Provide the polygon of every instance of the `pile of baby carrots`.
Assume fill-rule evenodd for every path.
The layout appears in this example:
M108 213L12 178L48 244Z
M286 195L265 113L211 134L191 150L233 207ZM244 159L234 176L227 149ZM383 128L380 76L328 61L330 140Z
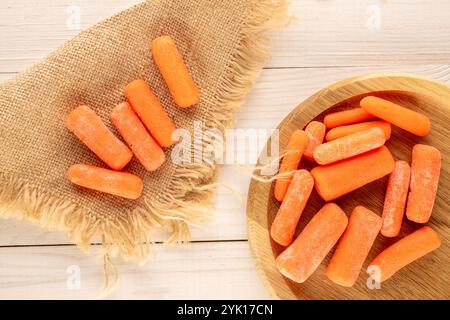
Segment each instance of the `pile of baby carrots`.
M76 164L70 167L67 174L70 181L76 185L129 199L136 199L141 196L144 185L141 178L130 173L120 172L131 161L133 153L147 171L156 171L165 161L165 154L162 148L168 148L176 142L171 137L176 128L172 120L166 112L157 98L144 80L135 80L125 87L124 93L128 101L121 103L111 110L110 117L111 121L127 144L124 143L112 133L93 110L87 106L81 106L72 111L66 119L66 127L73 133L112 170L93 166L86 164ZM173 39L169 36L162 36L152 41L150 46L153 58L165 81L173 99L179 108L188 108L198 103L200 99L200 91L194 82Z
M426 136L431 130L430 120L426 116L389 101L373 96L367 96L360 101L360 108L353 109L326 115L323 122L313 121L303 130L294 131L288 143L274 188L274 197L282 202L270 229L271 239L286 248L276 259L277 268L286 277L298 283L306 281L315 271L332 248L338 244L327 268L327 277L337 284L351 288L357 280L363 265L375 240L379 233L386 237L398 237L405 211L407 219L424 225L430 219L437 191L441 164L440 151L431 146L418 144L413 147L411 166L404 160L395 161L389 149L384 145L391 135L391 124L421 137ZM383 282L405 266L439 247L442 242L436 232L426 225L395 243L380 253L369 265L368 274L376 281ZM341 207L331 201L390 174L383 211L381 216L362 206L356 206L348 219ZM313 189L327 202L294 240L296 228ZM298 170L302 157L318 163L311 171Z

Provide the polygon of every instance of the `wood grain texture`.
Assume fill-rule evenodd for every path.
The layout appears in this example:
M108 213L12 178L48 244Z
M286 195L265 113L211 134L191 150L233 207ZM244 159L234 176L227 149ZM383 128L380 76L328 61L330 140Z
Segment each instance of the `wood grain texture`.
M436 146L442 153L443 163L438 193L432 217L429 223L439 234L443 241L441 248L416 262L406 267L391 279L382 284L380 290L369 290L366 284L367 277L363 271L356 285L351 288L344 288L332 283L325 277L325 269L331 255L330 253L312 277L303 284L297 284L285 278L276 270L275 257L284 249L270 239L269 230L280 204L273 198L273 185L252 180L249 192L247 211L249 238L250 246L259 272L269 290L274 297L285 299L415 299L422 298L449 299L450 273L448 267L450 260L450 223L448 199L450 195L448 185L450 181L450 147L446 141L449 133L448 124L450 112L450 86L422 78L399 75L368 75L344 80L325 88L302 103L284 119L280 126L280 145L285 146L290 135L295 129L302 128L312 120L322 121L325 114L357 106L362 96L374 92L380 96L430 116L433 128L431 134L424 138L420 138L394 127L392 137L387 144L395 158L410 161L412 146L419 142ZM387 176L334 201L348 213L357 205L362 205L380 214L383 206ZM324 203L314 192L303 214L297 231L302 230L306 224ZM396 240L379 236L376 241L363 268L380 252ZM405 220L401 232L401 237L417 229L418 225ZM304 163L305 168L311 167Z

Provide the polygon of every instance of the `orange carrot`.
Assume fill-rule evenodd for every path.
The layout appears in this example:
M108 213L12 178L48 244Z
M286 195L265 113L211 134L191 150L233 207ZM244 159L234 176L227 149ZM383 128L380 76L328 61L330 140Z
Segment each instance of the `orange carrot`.
M68 179L75 184L87 188L133 200L138 198L141 196L143 188L143 181L138 177L128 173L120 172L83 164L77 164L70 167L67 173Z
M388 279L402 268L423 256L439 248L441 244L440 236L432 229L430 227L424 226L411 234L401 239L380 253L370 264L368 268L369 275L376 281L382 282Z
M362 99L360 103L361 107L368 112L405 130L419 136L426 136L429 132L431 128L430 120L427 116L411 110L389 101L373 96L369 96Z
M160 103L144 80L135 80L126 86L125 90L125 94L133 108L150 133L162 147L170 147L175 142L172 138L172 134L176 129L175 125L164 110Z
M326 135L326 141L330 141L346 136L350 135L357 132L366 130L375 127L382 129L384 133L387 141L389 140L391 135L391 124L385 121L380 120L376 121L371 121L359 123L351 125L343 126L334 128L329 131Z
M394 160L390 152L387 147L383 147L355 157L329 165L316 167L311 172L314 178L316 190L325 201L330 201L359 188L367 184L383 177L393 171L394 165Z
M124 102L115 107L110 114L111 120L140 162L148 171L153 171L159 168L165 162L165 154L161 148L147 131L129 104L130 103Z
M335 252L332 257L327 269L327 277L332 281L342 286L351 287L357 280L364 262L380 230L382 222L381 217L369 210L361 206L357 206L353 211L350 217L347 228L339 241Z
M406 214L409 220L419 223L426 223L429 219L432 213L438 187L441 164L441 155L440 151L432 146L418 144L413 147L412 155L411 174L410 189L408 198Z
M304 157L311 161L315 160L314 159L313 155L315 148L321 144L322 144L325 134L326 128L324 124L320 122L316 121L312 121L306 126L305 131L308 135L309 139L309 142L304 152Z
M410 167L408 163L404 161L396 161L393 171L390 176L385 199L382 217L383 221L381 232L384 237L395 237L399 234L404 214L410 181Z
M361 108L352 109L333 113L332 113L325 116L323 121L326 127L330 129L341 126L361 122L370 119L374 118L375 116L367 112Z
M174 100L179 107L184 108L190 107L198 103L200 99L200 91L191 76L182 56L178 50L174 41L170 36L162 36L152 41L151 49L154 60L160 71Z
M305 170L300 170L294 174L291 182L285 197L271 226L271 236L274 241L283 246L288 246L293 240L297 225L311 193L313 188L314 182L310 173Z
M295 130L292 134L289 141L288 145L286 149L286 153L282 160L281 165L279 170L279 174L287 174L288 172L295 171L298 167L304 151L307 145L309 140L308 136L306 132L302 130ZM292 178L292 174L288 176L284 176L277 179L275 184L274 191L274 196L278 201L282 201L284 198Z
M277 257L276 264L279 271L286 277L298 283L306 281L314 272L318 267L322 261L336 243L346 228L348 220L345 214L340 207L333 203L329 203L324 205L320 211L313 217L294 242Z
M323 165L328 164L349 158L383 146L385 142L385 134L380 128L376 127L370 129L358 132L323 144L317 147L314 152L314 158L317 163Z
M121 170L128 164L132 157L132 153L125 144L120 141L105 125L97 114L87 106L80 106L74 110L67 116L65 124L68 129L72 132L92 151L103 161L114 170Z

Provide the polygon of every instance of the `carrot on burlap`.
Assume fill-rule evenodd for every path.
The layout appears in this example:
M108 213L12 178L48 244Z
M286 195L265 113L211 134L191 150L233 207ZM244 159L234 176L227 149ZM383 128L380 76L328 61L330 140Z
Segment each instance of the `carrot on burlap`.
M428 117L420 113L411 110L389 101L373 96L369 96L362 99L360 103L361 107L368 112L405 130L419 136L425 136L430 132L431 124Z
M418 144L413 147L412 155L411 172L410 188L407 205L406 214L409 220L419 223L426 223L429 219L432 213L438 187L441 164L441 154L439 150L431 146Z
M385 134L380 128L376 127L362 131L322 144L315 149L314 156L315 161L319 164L324 165L343 160L369 151L381 147L385 142Z
M132 157L132 153L123 142L118 139L105 125L97 114L87 106L80 106L72 111L67 117L65 123L66 127L72 132L92 151L103 161L110 167L115 170L121 170L128 164Z
M111 120L126 142L142 165L149 171L153 171L159 168L165 162L165 155L162 149L147 131L136 114L135 113L129 103L125 102L115 107L110 114Z
M316 121L312 121L306 126L305 131L308 134L309 140L308 144L304 152L304 157L309 160L312 161L314 160L314 156L313 156L315 148L321 144L322 144L325 135L326 129L325 125L323 123Z
M314 181L310 173L305 170L301 170L296 172L293 177L284 199L272 224L270 232L273 240L279 244L287 247L293 240L297 225L308 200L313 189Z
M342 286L351 287L357 280L364 262L380 230L382 221L380 216L362 206L357 206L353 211L349 219L348 225L340 240L327 268L327 277L332 281Z
M376 281L382 282L388 279L402 268L423 256L439 248L441 244L440 238L436 232L428 226L424 226L393 244L379 254L370 264L368 268L369 275Z
M316 190L321 197L326 201L330 201L359 188L367 184L383 177L391 173L394 167L394 160L391 153L386 146L377 149L352 158L328 165L315 167L311 172L312 176L314 177Z
M374 118L375 116L369 113L361 108L356 108L348 110L342 111L329 114L324 117L324 121L325 126L329 129L345 125L361 122L370 119Z
M152 40L151 49L153 58L161 73L176 104L182 108L188 108L198 103L200 99L200 91L191 76L182 56L178 50L174 41L170 36L162 36Z
M127 173L110 170L93 166L82 164L77 164L71 166L68 170L67 175L69 180L75 184L87 188L133 200L138 198L141 196L143 188L143 183L142 179L134 175Z
M325 257L336 243L346 228L348 220L346 215L340 207L333 203L328 203L323 206L321 210L317 213L305 227L295 241L277 257L276 264L279 271L286 277L298 283L302 283L310 277L318 267Z
M394 169L389 178L384 204L382 218L383 222L382 223L381 234L386 237L395 237L399 234L401 227L404 214L410 181L410 165L405 161L400 160L395 163Z
M283 201L284 198L292 178L293 173L298 167L305 149L307 145L309 140L308 136L306 132L302 130L295 130L292 134L288 143L285 154L281 162L280 168L278 174L286 174L292 171L291 175L279 177L275 182L274 193L275 198L279 201Z
M326 141L330 141L346 136L350 135L357 132L366 130L375 127L382 129L384 133L387 141L389 140L391 135L391 123L381 120L376 120L374 121L369 121L350 125L337 127L330 130L326 135Z
M176 129L175 125L163 108L158 100L144 80L136 80L125 86L125 95L129 101L132 107L155 140L163 147L169 147L176 142L172 139L172 135Z

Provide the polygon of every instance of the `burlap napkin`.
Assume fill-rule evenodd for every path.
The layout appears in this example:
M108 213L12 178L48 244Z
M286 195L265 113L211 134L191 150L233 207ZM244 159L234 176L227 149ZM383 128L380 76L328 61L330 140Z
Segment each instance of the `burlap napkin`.
M116 133L109 120L109 113L114 106L124 100L123 89L127 83L141 78L146 80L178 127L192 130L193 120L202 121L206 127L223 129L232 123L233 115L256 79L268 54L268 31L286 20L287 0L153 0L133 7L85 31L58 49L41 62L0 86L0 216L12 216L35 222L41 226L65 230L71 240L82 248L87 249L93 236L101 236L107 254L113 253L142 262L147 258L152 228L166 227L172 232L169 241L189 241L189 226L204 224L211 214L209 206L214 189L215 165L204 163L192 165L176 165L169 161L155 173L148 173L135 159L124 169L143 178L145 184L144 195L137 201L126 200L77 187L68 182L65 171L74 163L85 163L105 167L103 163L65 128L64 119L71 110L82 104L91 106ZM176 107L150 55L149 40L164 34L173 35L201 91L201 104L185 111ZM212 143L204 139L203 144Z

